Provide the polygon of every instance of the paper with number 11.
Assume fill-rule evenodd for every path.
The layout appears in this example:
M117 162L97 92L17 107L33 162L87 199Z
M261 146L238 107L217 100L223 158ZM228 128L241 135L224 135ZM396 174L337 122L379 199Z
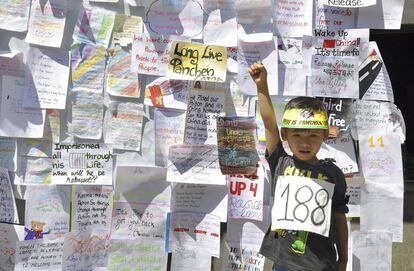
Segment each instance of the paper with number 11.
M302 230L311 232L328 237L329 235L331 216L331 205L334 188L334 184L324 181L304 177L288 176L279 176L277 182L275 190L274 203L272 211L272 230L278 229L297 230Z

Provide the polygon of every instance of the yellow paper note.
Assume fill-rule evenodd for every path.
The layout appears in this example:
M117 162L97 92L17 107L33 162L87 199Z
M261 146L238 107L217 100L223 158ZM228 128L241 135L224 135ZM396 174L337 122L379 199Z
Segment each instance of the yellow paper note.
M171 79L203 81L220 82L225 82L226 78L227 54L227 48L222 46L218 46L172 41L171 48L169 57L168 76Z

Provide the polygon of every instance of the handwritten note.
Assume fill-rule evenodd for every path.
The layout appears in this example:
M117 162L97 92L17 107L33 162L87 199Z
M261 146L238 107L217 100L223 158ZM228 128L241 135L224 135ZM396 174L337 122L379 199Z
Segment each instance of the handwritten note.
M71 88L72 91L83 91L81 90L91 91L97 93L102 93L104 80L104 76L106 57L106 48L101 46L97 46L90 44L80 43L71 45L71 77L72 81Z
M366 135L361 135L359 140L360 162L364 178L376 179L376 183L393 184L402 185L403 179L403 169L401 147L401 143L398 135L383 135L368 134Z
M0 28L11 31L21 32L25 32L27 29L30 7L30 0L19 1L11 0L1 0L0 17Z
M324 181L302 177L283 176L279 176L275 191L275 203L272 209L272 229L283 229L302 230L314 232L321 235L329 236L331 210L331 206L334 184ZM301 202L305 202L306 208L296 208ZM294 197L298 201L292 200Z
M352 232L352 258L354 258L352 262L352 270L359 271L365 270L368 271L381 270L388 271L392 270L392 235L390 232L382 231L366 231L362 230Z
M227 48L222 46L206 45L173 41L171 47L169 58L168 73L168 77L173 79L186 80L208 81L215 82L226 82L227 60Z
M16 265L14 270L18 271L31 270L60 270L62 266L63 245L64 243L62 238L57 240L48 241L44 240L35 240L16 242L16 252L15 256L16 260Z
M38 108L47 108L64 109L66 104L66 97L69 75L69 57L68 52L33 48L31 47L28 52L26 63L27 64L25 74L25 87L28 89L24 92L23 105L25 107Z
M163 109L157 109L154 111L155 133L155 165L164 167L168 165L168 150L170 145L177 144L182 144L184 139L185 117L186 115L184 111L173 110Z
M278 76L279 80L278 85L278 91L279 95L291 96L304 96L306 93L306 76L303 70L303 64L302 57L303 59L302 46L302 38L282 38L277 39L278 45L277 49L278 51Z
M323 102L328 113L329 138L335 138L341 135L349 135L351 130L351 122L353 118L352 115L352 109L353 99L348 99L330 98L324 97L319 99Z
M405 131L406 131L404 119L401 112L395 104L386 102L369 101L359 100L354 103L352 109L352 114L354 117L352 122L351 131L352 137L357 140L363 135L372 134L391 134L398 135L402 144L405 140Z
M94 44L100 46L108 47L108 45L113 28L115 19L115 13L106 9L95 6L91 6L87 4L83 4L80 9L79 12L75 29L73 35L73 39L79 43Z
M108 258L108 253L110 245L110 236L106 232L92 231L73 231L65 235L62 262L62 270L68 271L71 270L91 270L100 267L106 267Z
M16 242L24 240L24 227L22 226L4 223L0 223L0 265L4 271L11 271L15 270L15 262L16 246Z
M111 144L113 148L119 149L134 150L140 150L141 144L142 123L144 118L143 106L138 104L132 103L118 103L111 108L107 112L108 116L106 126L105 143Z
M88 91L77 91L72 100L72 122L68 124L68 134L79 138L92 139L100 139L102 135L103 115L104 108L103 103L103 98L100 94Z
M130 67L131 59L131 53L128 51L121 48L115 48L109 50L109 56L107 72L106 77L106 86L105 90L111 95L116 96L134 98L138 98L140 95L140 86L137 73L131 71Z
M259 250L246 247L242 249L238 243L234 243L226 242L224 250L223 260L222 267L221 271L252 270L264 270L265 261L265 257L259 253Z
M243 174L247 175L256 172L256 165L259 159L256 149L256 130L257 126L254 117L219 117L217 120L217 137L220 169L223 174Z
M127 239L154 238L158 240L163 241L165 238L167 215L169 211L169 207L153 205L142 204L130 202L114 202L114 213L112 221L112 238L117 239Z
M146 76L146 82L144 104L160 108L170 108L186 110L189 92L189 85L187 81L169 79L168 77L158 77Z
M257 95L256 90L256 86L248 72L249 67L254 63L258 61L262 61L268 72L268 83L269 93L273 95L277 94L278 88L278 73L277 75L278 67L278 57L276 48L277 44L272 34L270 33L257 33L253 34L239 34L237 55L238 67L238 82L241 90L244 94L252 96Z
M367 6L376 5L376 0L322 0L321 2L326 5L332 6L343 7L347 7L354 8L363 7Z
M314 3L316 4L315 10L315 14L314 21L316 29L322 29L326 30L327 29L331 30L336 31L340 29L348 29L355 28L356 26L357 13L358 9L347 8L328 6L324 5L322 2L318 1Z
M0 222L12 223L19 224L19 219L15 200L10 180L8 170L4 168L0 168Z
M361 191L364 184L364 178L360 177L353 176L352 178L346 178L346 182L347 186L346 195L349 196L349 201L347 205L349 210L349 212L345 215L348 217L360 217L361 194Z
M62 42L65 26L67 10L67 2L64 0L59 0L51 2L43 2L36 0L31 0L31 6L28 32L25 41L29 43L52 47L60 47Z
M198 184L183 184L179 183L173 185L172 189L171 206L171 211L182 212L189 212L208 213L220 217L220 222L227 222L228 199L226 186Z
M95 229L109 232L111 227L112 210L113 202L113 190L111 186L83 186L77 185L72 187L72 210L71 212L72 230L90 230Z
M167 266L168 254L165 253L164 242L154 239L141 239L137 240L111 240L111 245L109 250L108 263L108 270L112 271L123 270L166 270Z
M171 45L174 40L185 41L190 41L190 38L179 36L172 36L152 35L145 33L134 33L133 36L131 60L131 71L137 72L141 74L164 76L166 76L168 71L168 57L170 53Z
M228 176L229 184L229 206L228 217L235 219L248 219L262 221L263 217L263 204L264 182L264 167L258 164L257 170L250 175L234 174Z
M212 256L219 257L220 255L220 222L219 217L209 214L185 212L172 212L169 228L169 247L172 251L176 251L181 245L187 249L196 249Z
M226 181L225 176L221 174L219 167L217 146L211 145L171 145L169 149L168 161L167 180L169 182L189 183L208 184L224 185Z
M115 197L121 201L138 203L145 205L153 205L169 207L170 206L171 192L170 184L166 180L166 168L162 167L142 166L118 166L117 169L115 183Z
M339 58L335 57L313 56L312 59L312 68L311 81L312 95L317 96L344 98L355 98L359 97L358 66L358 59L354 57L343 57Z
M200 89L193 88L191 89L188 103L186 119L185 136L184 142L188 144L216 144L217 140L216 123L216 119L220 113L224 111L224 103L225 95L223 92Z
M273 22L276 36L291 37L301 37L304 35L311 35L312 30L312 26L311 22L312 18L313 1L300 0L298 1L277 1L273 10Z
M124 47L128 46L132 43L131 36L136 32L142 32L143 28L143 22L142 17L136 16L130 16L123 14L117 13L115 16L111 45L112 48L117 47Z
M91 184L112 185L112 163L113 155L109 146L101 143L79 143L71 144L55 143L53 150L53 170L52 183L57 184Z
M147 10L145 20L147 22L147 29L149 33L163 35L177 35L186 36L194 38L202 38L203 20L204 11L203 8L203 1L195 0L171 1L163 1L151 0L146 3Z
M45 116L45 110L25 108L23 106L23 97L25 90L25 82L24 78L4 75L2 78L2 89L1 98L0 115L2 116L0 119L0 136L11 137L40 138L43 136L43 132Z
M70 190L66 187L49 185L47 186L32 186L30 190L27 191L27 195L25 213L25 240L44 239L52 239L57 237L61 237L65 234L69 232L70 208Z

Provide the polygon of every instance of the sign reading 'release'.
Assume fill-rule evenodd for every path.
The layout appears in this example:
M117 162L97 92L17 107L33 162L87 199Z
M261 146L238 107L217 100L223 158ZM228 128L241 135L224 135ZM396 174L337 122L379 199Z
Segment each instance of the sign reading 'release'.
M376 5L376 0L324 0L321 2L325 5L340 7L344 7L355 8L369 6Z
M272 211L272 229L301 230L313 232L325 236L329 236L331 212L331 205L334 187L334 184L328 182L304 177L288 176L279 176L276 186L274 199L275 201Z
M54 184L89 184L112 185L112 163L113 155L108 145L97 143L87 143L65 144L55 143L54 145L52 159L53 159L52 182Z
M171 79L218 82L226 82L227 60L227 48L222 46L216 46L190 43L173 41L171 45L168 68L168 77Z

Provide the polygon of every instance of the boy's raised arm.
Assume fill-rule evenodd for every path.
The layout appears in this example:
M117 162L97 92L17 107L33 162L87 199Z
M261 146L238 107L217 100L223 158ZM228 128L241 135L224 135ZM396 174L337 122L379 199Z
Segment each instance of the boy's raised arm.
M269 155L275 151L280 140L275 114L271 99L269 94L267 82L267 72L263 64L259 61L250 66L249 71L250 75L255 82L257 87L258 97L258 104L261 116L264 123L265 131L266 143L266 147Z

